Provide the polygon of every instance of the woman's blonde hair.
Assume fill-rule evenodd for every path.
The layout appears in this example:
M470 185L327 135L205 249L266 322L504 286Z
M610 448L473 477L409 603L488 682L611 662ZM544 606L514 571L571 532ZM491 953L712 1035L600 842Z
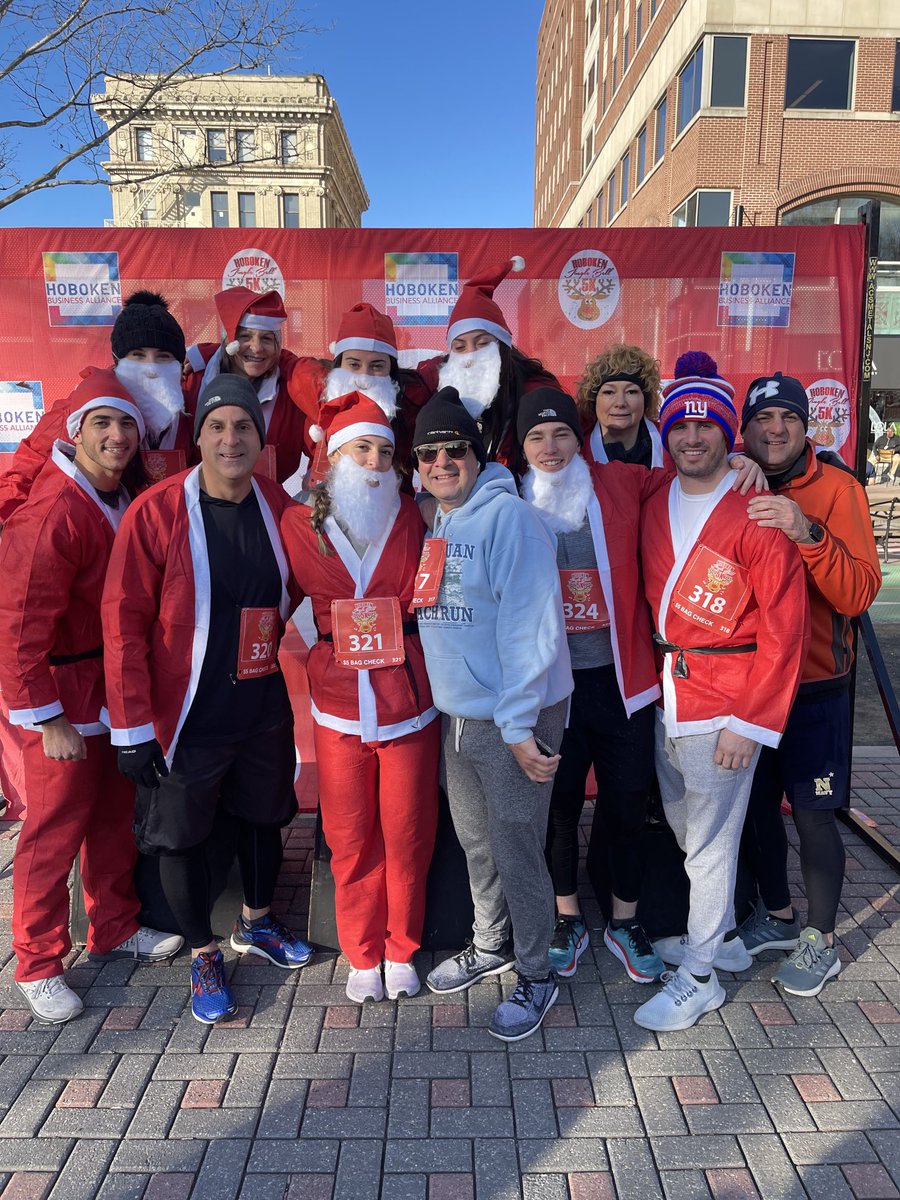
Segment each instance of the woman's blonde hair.
M645 415L654 420L658 413L659 395L661 383L659 364L649 353L640 347L623 343L614 343L603 350L599 356L586 365L584 374L578 382L576 400L579 413L586 423L592 425L596 420L595 403L597 394L604 379L621 374L634 375L640 379L645 401Z

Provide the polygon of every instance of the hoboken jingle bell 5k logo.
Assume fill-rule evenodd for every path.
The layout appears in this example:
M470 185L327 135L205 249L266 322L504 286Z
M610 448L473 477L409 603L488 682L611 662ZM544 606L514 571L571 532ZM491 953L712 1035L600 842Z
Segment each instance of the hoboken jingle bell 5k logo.
M577 252L568 260L561 273L558 285L559 302L563 313L572 324L582 329L593 329L605 323L613 314L618 304L620 293L620 282L617 270L611 259L601 251L588 249Z
M267 252L253 248L244 248L235 253L225 266L222 277L222 289L242 286L260 294L275 289L284 297L285 287L283 274L276 260Z

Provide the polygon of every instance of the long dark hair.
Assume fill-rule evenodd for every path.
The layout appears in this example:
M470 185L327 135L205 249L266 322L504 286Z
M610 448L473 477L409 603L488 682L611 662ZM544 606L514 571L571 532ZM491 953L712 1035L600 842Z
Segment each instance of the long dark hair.
M545 372L544 364L538 359L530 357L514 346L508 347L502 341L499 345L501 369L496 397L490 407L484 411L480 419L484 441L488 451L488 461L496 461L499 453L503 452L512 471L518 476L522 475L526 466L526 461L519 445L516 429L519 401L530 379Z

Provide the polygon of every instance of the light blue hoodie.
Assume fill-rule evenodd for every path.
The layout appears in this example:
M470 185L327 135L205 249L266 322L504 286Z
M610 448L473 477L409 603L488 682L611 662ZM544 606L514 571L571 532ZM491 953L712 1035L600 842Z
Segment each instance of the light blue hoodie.
M447 540L447 554L437 604L418 610L419 629L435 705L450 716L495 721L506 744L516 744L530 737L540 711L567 697L573 688L556 557L555 539L533 507L518 497L513 476L505 467L491 462L480 473L471 494L462 506L445 513L438 510L433 536Z

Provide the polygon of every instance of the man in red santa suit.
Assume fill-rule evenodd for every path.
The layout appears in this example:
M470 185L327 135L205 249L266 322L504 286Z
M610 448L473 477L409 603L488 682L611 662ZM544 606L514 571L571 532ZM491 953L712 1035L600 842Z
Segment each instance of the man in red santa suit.
M240 954L257 954L285 969L303 967L312 950L274 918L270 908L282 857L281 829L295 815L293 723L287 689L276 659L280 634L293 605L288 592L288 568L277 526L290 498L274 480L252 477L265 437L264 416L254 388L243 376L222 373L207 385L199 399L195 428L201 465L164 481L138 498L123 521L110 562L102 607L110 722L121 770L138 784L135 831L141 851L159 856L162 890L192 949L192 1013L200 1022L213 1023L235 1012L234 998L224 979L223 958L210 928L210 898L203 851L220 809L234 818L245 905L235 924L230 946Z
M454 387L470 415L476 420L487 450L488 461L498 461L520 476L526 468L516 432L519 399L522 395L539 387L560 388L558 380L536 359L530 358L514 345L511 331L501 309L493 297L495 289L510 273L524 271L525 263L519 255L497 267L483 271L466 282L451 313L447 333L449 355L419 362L417 370L430 396L442 387Z
M283 514L282 533L295 581L311 599L319 637L308 660L323 829L332 853L337 924L341 948L351 964L345 992L356 1003L417 994L421 985L411 958L420 945L425 905L425 889L436 829L440 735L415 619L409 617L425 527L412 498L399 494L399 476L394 467L395 434L384 411L367 396L354 392L323 404L321 432L331 466L323 487Z
M302 454L310 448L305 436L307 424L316 418L316 408L305 408L301 401L304 394L306 378L322 371L319 359L301 358L283 348L283 333L287 315L281 295L275 289L260 294L242 285L219 292L213 299L224 334L222 343L203 343L190 346L186 353L188 371L184 383L188 406L194 412L199 394L220 374L234 374L249 381L257 394L264 420L267 458L274 452L274 469L265 471L282 482L298 471ZM299 399L292 399L297 390Z
M635 1012L635 1022L646 1029L684 1030L726 1000L715 969L742 970L752 964L734 928L733 896L739 845L753 774L762 745L778 746L797 691L809 637L809 615L802 562L796 548L780 530L762 527L748 518L748 500L732 491L727 452L732 449L738 425L731 385L719 377L688 376L667 386L660 415L660 435L675 465L678 477L642 505L641 543L644 580L662 660L663 709L659 711L656 734L656 765L665 815L686 857L685 867L691 883L687 934L654 943L662 960L677 967L659 992Z
M128 298L117 317L110 336L115 375L141 413L145 428L141 441L142 451L163 459L167 452L178 452L186 466L192 451L192 418L186 412L181 377L185 353L185 336L163 297L150 291L137 291ZM25 499L58 438L65 439L67 418L82 405L82 383L67 398L56 403L44 414L31 434L20 443L9 469L0 477L0 522L4 522ZM148 481L135 459L125 482L132 486L144 484ZM105 374L109 368L88 367L81 372L83 380L100 370ZM150 482L156 477L150 470Z
M183 939L138 926L139 904L132 885L135 850L132 834L133 788L119 775L109 737L103 679L103 643L100 614L102 588L114 535L130 499L120 480L146 431L141 413L113 373L96 371L77 390L80 406L67 417L68 441L58 441L26 500L8 522L0 546L0 684L12 724L21 728L27 807L14 858L12 940L17 959L15 982L36 1017L55 1024L81 1013L83 1001L63 980L63 959L71 950L67 880L74 858L81 850L81 873L89 920L88 953L102 961L125 957L156 961L176 953Z

